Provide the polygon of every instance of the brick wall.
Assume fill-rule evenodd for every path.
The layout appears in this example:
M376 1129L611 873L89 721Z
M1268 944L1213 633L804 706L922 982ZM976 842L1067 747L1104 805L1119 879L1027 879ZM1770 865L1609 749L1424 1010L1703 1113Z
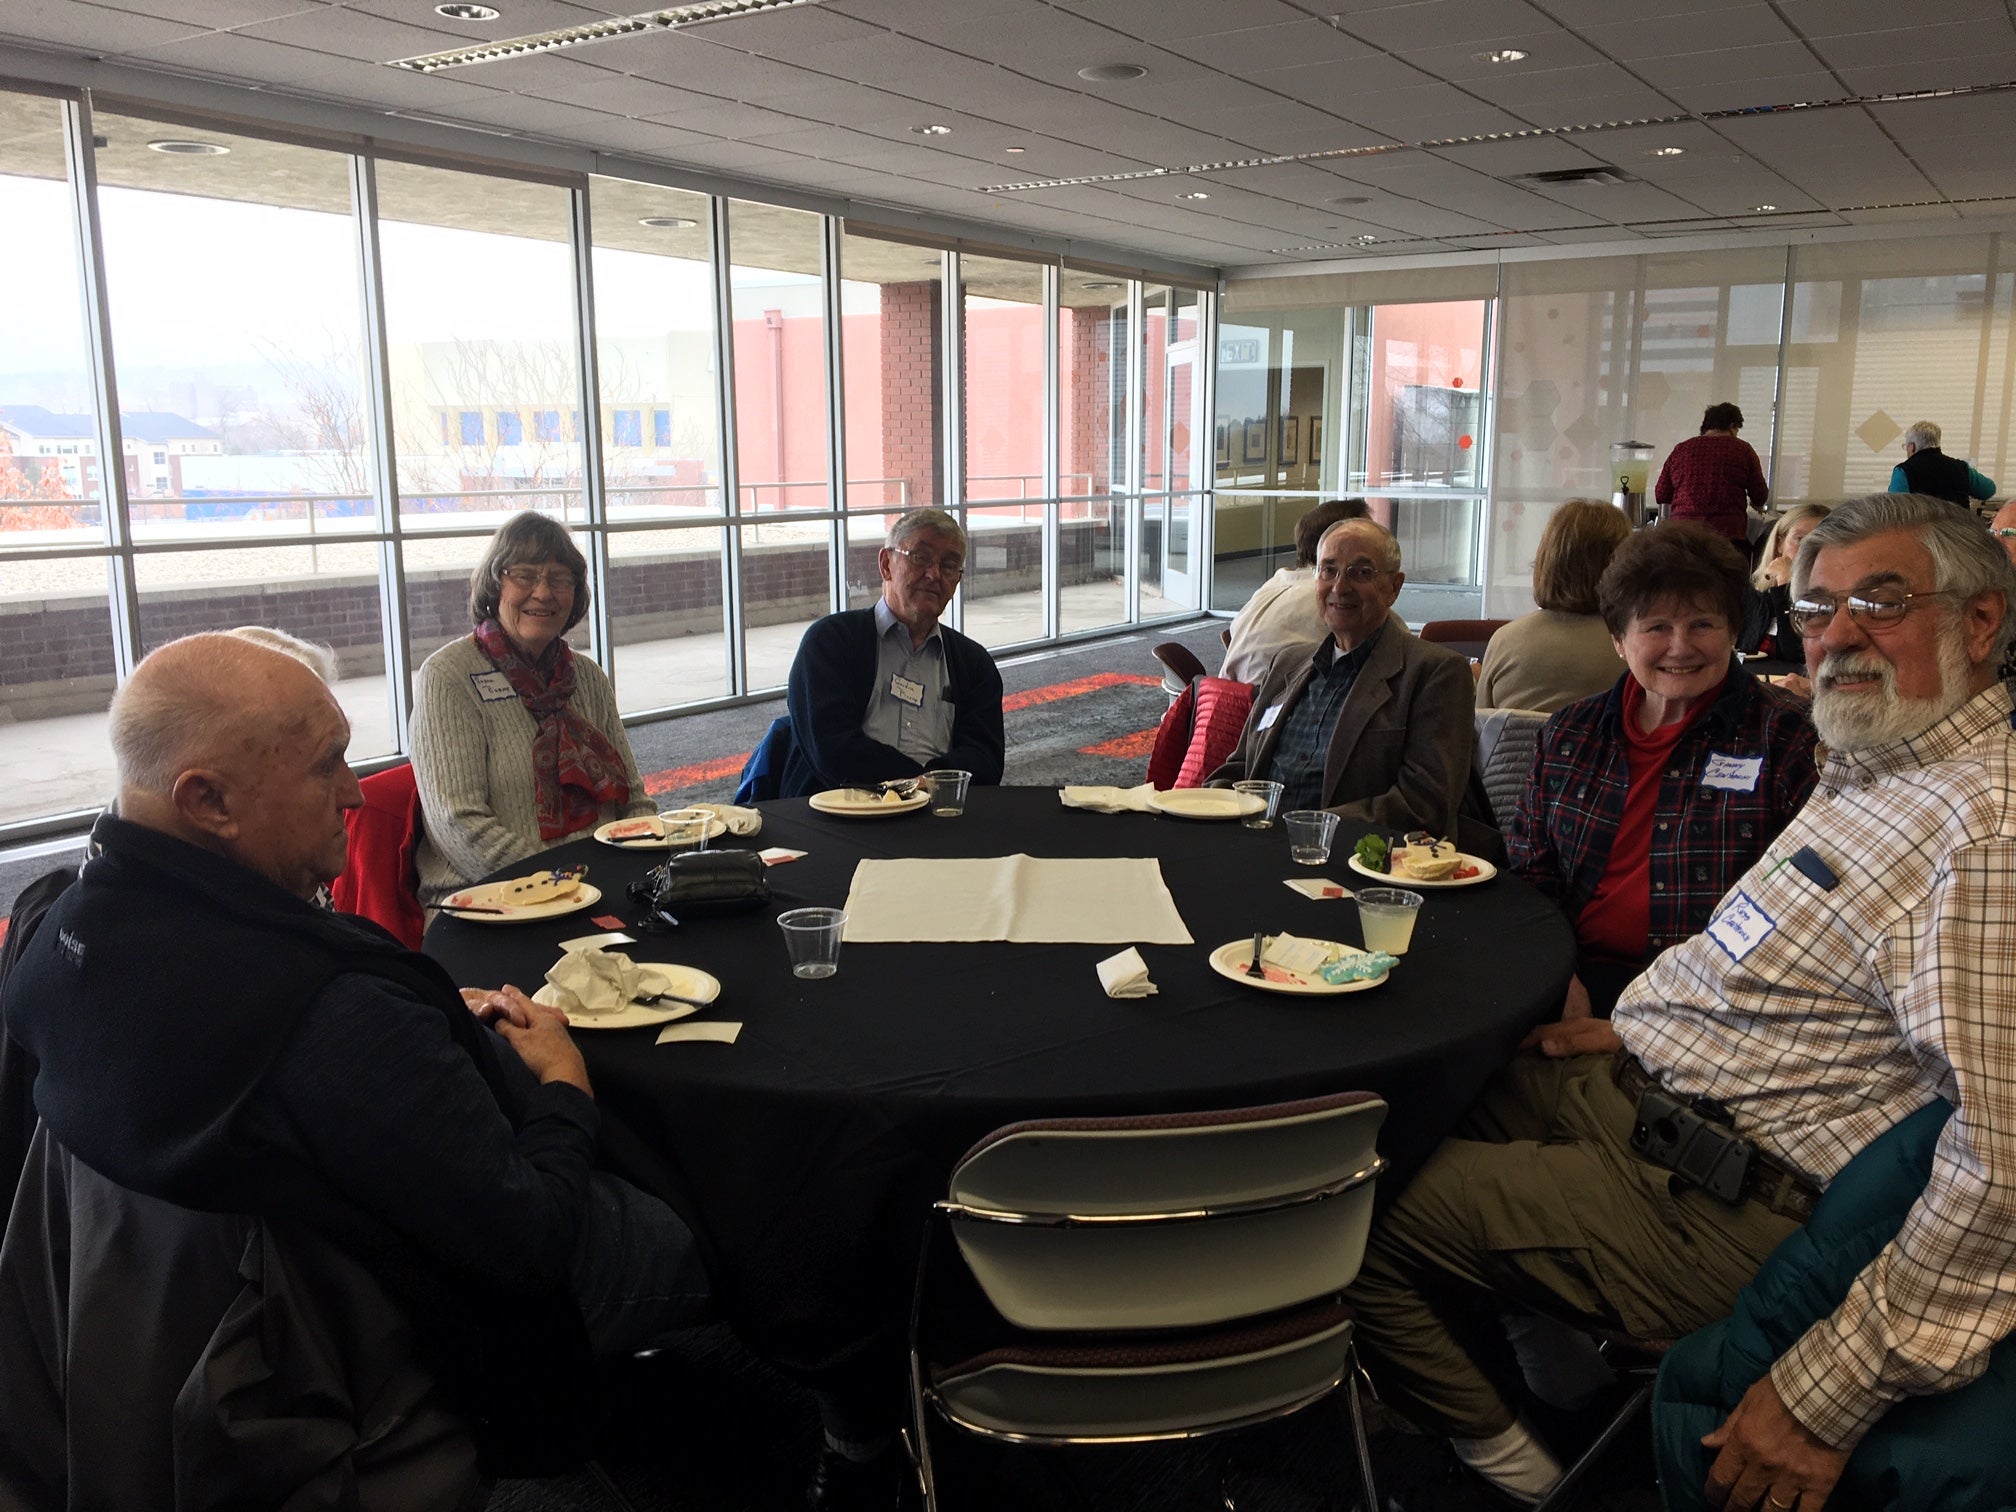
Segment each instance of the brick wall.
M880 354L883 476L905 481L911 507L941 503L944 498L937 354L940 349L942 313L939 283L932 281L883 285L881 291Z

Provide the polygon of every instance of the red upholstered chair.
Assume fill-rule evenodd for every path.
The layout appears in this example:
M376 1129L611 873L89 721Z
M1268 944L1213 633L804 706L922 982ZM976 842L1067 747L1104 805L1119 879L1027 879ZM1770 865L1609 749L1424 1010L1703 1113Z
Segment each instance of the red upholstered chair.
M1199 787L1236 746L1251 707L1254 691L1251 685L1209 675L1196 677L1170 707L1158 729L1149 760L1148 781L1160 791L1176 787Z
M345 814L349 848L345 870L330 887L336 909L374 920L415 951L421 947L426 918L419 900L416 851L421 828L421 809L414 772L408 762L361 779L364 806Z

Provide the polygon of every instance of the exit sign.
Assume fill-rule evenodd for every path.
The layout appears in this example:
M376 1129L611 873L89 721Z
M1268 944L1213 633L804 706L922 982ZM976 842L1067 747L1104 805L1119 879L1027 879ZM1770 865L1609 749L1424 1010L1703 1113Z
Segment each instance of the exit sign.
M1220 365L1257 365L1261 360L1261 343L1256 339L1236 339L1220 341Z

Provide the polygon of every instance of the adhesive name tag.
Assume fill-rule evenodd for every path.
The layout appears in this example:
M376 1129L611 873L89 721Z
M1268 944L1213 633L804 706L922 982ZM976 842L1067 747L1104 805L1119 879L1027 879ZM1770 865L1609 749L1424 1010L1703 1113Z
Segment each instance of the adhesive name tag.
M506 674L500 671L494 670L471 675L471 681L483 703L513 699L517 696Z
M1760 776L1763 758L1759 756L1745 758L1711 751L1702 779L1702 788L1742 792L1754 791Z
M1740 962L1775 931L1775 921L1745 892L1739 890L1709 924L1708 935L1734 960Z
M1281 712L1282 706L1278 704L1269 707L1262 713L1257 726L1257 730L1263 732L1269 729L1277 720Z
M899 674L892 674L889 689L890 695L911 708L921 708L925 690L922 683L905 678Z

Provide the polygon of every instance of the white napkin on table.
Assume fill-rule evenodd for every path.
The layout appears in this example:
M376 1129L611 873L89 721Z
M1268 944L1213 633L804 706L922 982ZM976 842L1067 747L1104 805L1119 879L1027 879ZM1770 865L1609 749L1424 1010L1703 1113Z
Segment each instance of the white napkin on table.
M1096 970L1107 996L1118 999L1134 999L1156 994L1160 989L1149 980L1146 964L1136 948L1131 948L1097 963Z
M1127 790L1114 786L1067 786L1058 791L1063 806L1105 813L1132 812L1154 812L1147 796L1156 791L1151 784L1145 783Z
M565 950L559 960L546 972L546 980L558 1007L571 1015L619 1012L639 997L670 990L669 977L649 966L640 966L624 953L595 948Z
M743 837L757 835L762 829L762 816L756 809L724 803L703 802L693 804L688 807L708 811L723 821L729 834Z

